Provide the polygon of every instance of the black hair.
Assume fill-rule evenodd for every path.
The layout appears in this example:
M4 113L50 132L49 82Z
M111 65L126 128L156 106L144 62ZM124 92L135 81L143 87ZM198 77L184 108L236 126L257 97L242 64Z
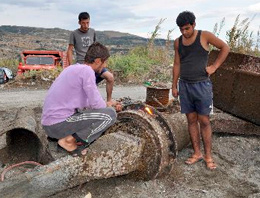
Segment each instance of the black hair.
M80 21L84 19L89 19L90 17L89 13L87 12L81 12L78 16L78 20Z
M195 21L196 18L193 12L188 11L184 11L182 12L181 12L178 16L176 20L176 22L179 27L183 27L183 26L188 24L192 25L196 22Z
M89 47L85 57L85 62L88 63L92 63L94 62L96 58L101 58L101 61L104 62L110 57L109 51L108 50L105 46L98 42L93 43L90 47Z

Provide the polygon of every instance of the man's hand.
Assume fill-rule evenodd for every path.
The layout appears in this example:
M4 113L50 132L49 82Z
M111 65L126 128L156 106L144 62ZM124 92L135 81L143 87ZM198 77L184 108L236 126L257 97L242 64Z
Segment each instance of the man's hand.
M177 88L172 88L172 96L176 98L176 96L177 98L179 94Z
M122 104L120 102L112 100L108 101L107 102L107 106L109 107L111 107L116 108L114 109L118 112L122 111Z
M211 66L206 67L206 72L207 72L209 76L213 74L213 72L214 74L217 69L217 67L213 65L209 65Z
M117 113L118 112L122 111L122 104L119 102L117 102L117 103L114 107Z

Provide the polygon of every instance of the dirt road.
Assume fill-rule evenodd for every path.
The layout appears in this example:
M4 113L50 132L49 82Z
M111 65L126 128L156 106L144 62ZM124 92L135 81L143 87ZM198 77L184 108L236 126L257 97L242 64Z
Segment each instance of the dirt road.
M28 106L32 107L36 106L40 106L43 104L44 98L47 92L47 90L37 90L39 89L31 90L25 90L19 89L5 90L7 89L1 90L0 88L0 93L1 97L0 102L0 109L3 109L13 107L21 107ZM127 87L119 86L115 86L113 92L113 97L114 99L118 99L124 97L130 97L134 100L139 100L143 101L145 100L146 92L146 88L143 86L131 86ZM104 99L105 97L106 99L106 94L105 87L100 87L99 89Z
M52 198L61 198L65 197L72 198L84 198L89 191L93 198L172 198L174 197L179 198L231 198L244 197L255 198L260 197L260 138L256 136L242 136L214 133L213 138L213 156L219 168L214 171L207 170L203 161L201 161L194 165L189 166L184 164L185 159L189 157L192 151L190 146L179 152L177 160L172 171L165 177L147 181L136 181L125 176L120 177L94 181L87 183L75 188L67 190L52 196ZM22 90L16 91L0 90L1 99L0 100L0 110L11 107L34 106L41 106L47 90ZM145 87L136 86L138 87L115 87L113 94L115 99L128 96L136 100L145 100ZM105 88L100 88L102 94L105 98Z

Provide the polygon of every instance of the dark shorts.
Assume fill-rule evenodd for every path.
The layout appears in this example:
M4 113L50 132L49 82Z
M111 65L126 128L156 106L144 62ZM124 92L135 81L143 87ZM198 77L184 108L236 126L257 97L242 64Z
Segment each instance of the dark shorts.
M213 106L213 99L212 84L210 80L192 83L181 80L179 82L179 92L181 108L181 113L185 113L185 114L189 113L196 112L201 115L209 115L212 110Z
M95 71L96 80L96 84L98 84L105 79L100 76L105 72L109 70L107 68L103 68L101 72L102 73L96 73Z
M115 123L116 119L116 113L114 109L110 107L105 108L93 110L94 109L88 109L74 114L68 118L64 121L50 126L43 126L44 129L48 136L52 138L59 139L63 138L69 135L75 135L81 139L83 141L89 144L95 140L103 134L109 127Z

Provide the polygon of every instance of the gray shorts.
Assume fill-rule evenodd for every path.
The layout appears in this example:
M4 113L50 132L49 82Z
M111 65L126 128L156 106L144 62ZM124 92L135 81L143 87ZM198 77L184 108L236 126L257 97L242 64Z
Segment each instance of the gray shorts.
M213 106L213 99L212 84L210 80L209 79L204 81L192 83L181 80L179 82L179 90L181 109L181 113L185 113L185 114L189 113L196 112L201 115L209 115L212 110Z
M64 121L50 126L43 126L44 129L48 136L52 138L60 139L65 137L69 135L75 135L85 142L89 144L95 140L103 134L109 127L115 123L117 114L116 113L114 109L110 107L105 108L92 110L94 109L88 109L74 114L68 118Z

